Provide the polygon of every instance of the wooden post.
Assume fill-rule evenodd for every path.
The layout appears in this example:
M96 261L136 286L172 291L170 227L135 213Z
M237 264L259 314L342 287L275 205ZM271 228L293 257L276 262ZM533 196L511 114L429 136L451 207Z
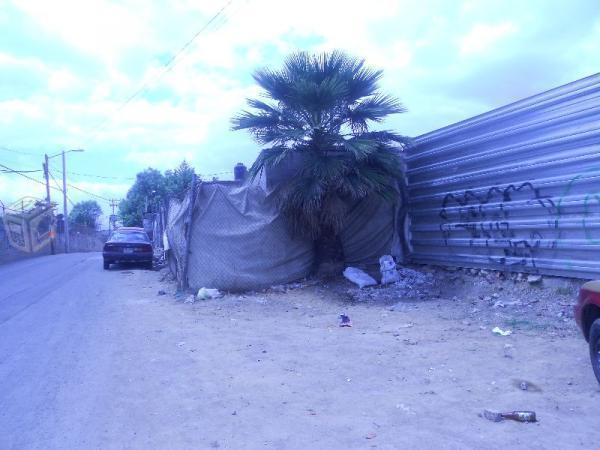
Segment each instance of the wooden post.
M192 236L193 216L196 194L196 175L194 174L192 178L190 189L190 203L188 207L188 212L187 217L185 223L187 225L185 245L184 261L183 272L181 276L180 284L182 289L189 289L188 274L189 260L191 236Z

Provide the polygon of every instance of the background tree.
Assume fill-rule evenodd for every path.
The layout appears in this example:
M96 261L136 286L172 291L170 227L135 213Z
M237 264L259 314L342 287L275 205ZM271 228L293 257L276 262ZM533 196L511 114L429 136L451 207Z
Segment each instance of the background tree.
M93 200L79 202L73 206L68 219L71 224L82 226L96 231L98 224L98 219L102 214L102 210L99 204Z
M150 167L136 175L136 180L128 192L126 198L121 201L119 205L119 212L123 226L143 226L143 213L150 212L157 212L161 202L166 204L169 198L175 197L182 201L184 197L195 173L194 169L184 160L176 169L165 171L164 175L159 171Z
M195 174L194 169L184 160L178 167L173 170L167 170L164 175L165 176L166 192L169 197L174 197L180 200L184 198L186 193L190 186L192 179Z
M119 212L124 226L143 226L143 214L147 212L156 212L159 202L166 198L166 181L164 175L159 171L153 168L149 168L136 175L136 181L127 193L126 198L121 201L119 205Z
M248 129L264 148L249 172L251 177L256 177L263 169L274 167L295 156L302 163L293 178L278 187L276 193L281 211L285 214L293 231L309 236L315 241L318 258L325 259L332 256L321 253L333 241L340 252L339 236L348 208L355 202L374 194L393 202L397 197L397 180L403 176L397 151L408 139L391 131L371 131L369 125L383 121L389 115L403 112L404 108L396 98L378 92L382 71L368 68L364 60L351 57L339 51L313 56L303 52L293 54L287 58L281 70L262 69L255 72L253 78L263 90L264 100L248 99L251 110L242 112L232 119L233 130Z

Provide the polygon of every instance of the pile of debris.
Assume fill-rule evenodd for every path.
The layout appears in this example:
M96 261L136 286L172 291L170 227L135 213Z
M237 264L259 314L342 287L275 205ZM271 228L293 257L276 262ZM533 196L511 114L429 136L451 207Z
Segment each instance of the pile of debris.
M392 304L404 299L416 300L430 297L435 283L435 279L432 273L420 271L405 267L401 267L397 269L398 281L386 284L368 286L362 289L348 289L347 294L352 300L362 302L371 302L375 301L379 303Z
M386 303L397 301L406 298L424 298L431 294L431 289L434 284L434 278L433 274L425 271L420 271L405 267L399 267L390 255L384 255L379 259L380 279L380 285L375 279L365 272L355 267L347 267L344 271L344 277L358 286L359 290L348 289L348 294L354 301L366 301L375 300Z

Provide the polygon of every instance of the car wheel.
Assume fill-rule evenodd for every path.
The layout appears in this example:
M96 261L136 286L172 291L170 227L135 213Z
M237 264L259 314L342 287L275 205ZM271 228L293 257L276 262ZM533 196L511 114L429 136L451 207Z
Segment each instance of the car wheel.
M153 270L153 262L147 262L145 266L147 270Z
M599 383L600 383L600 318L594 321L590 329L589 340L589 345L591 362L594 373Z
M110 262L105 260L103 264L104 271L105 270L109 270L110 268Z

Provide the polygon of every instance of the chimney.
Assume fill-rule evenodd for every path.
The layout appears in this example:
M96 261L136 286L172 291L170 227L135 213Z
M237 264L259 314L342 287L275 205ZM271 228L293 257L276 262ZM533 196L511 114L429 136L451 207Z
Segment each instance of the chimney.
M234 180L236 181L243 182L246 178L247 174L247 170L246 166L242 163L237 163L237 164L234 168Z

